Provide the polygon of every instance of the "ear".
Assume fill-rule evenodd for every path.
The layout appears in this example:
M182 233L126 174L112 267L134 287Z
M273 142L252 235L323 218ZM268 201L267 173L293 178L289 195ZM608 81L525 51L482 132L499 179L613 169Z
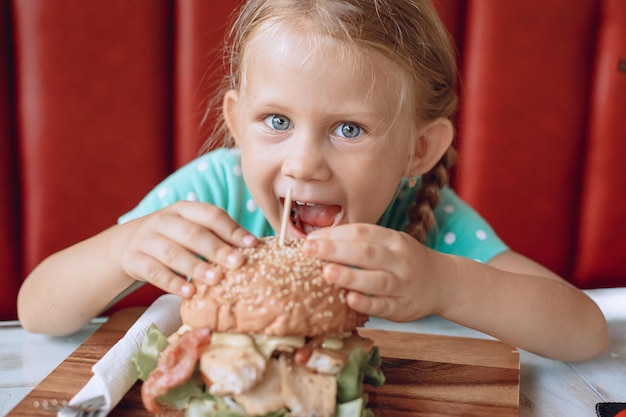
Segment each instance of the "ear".
M441 158L449 147L451 146L454 135L454 129L450 120L446 118L439 118L429 122L418 131L418 136L412 153L409 157L408 177L413 177L421 175L429 171Z
M222 109L224 120L235 142L238 143L239 139L239 130L237 122L238 118L238 112L239 108L238 104L239 100L239 92L236 90L228 90L224 96L222 105Z

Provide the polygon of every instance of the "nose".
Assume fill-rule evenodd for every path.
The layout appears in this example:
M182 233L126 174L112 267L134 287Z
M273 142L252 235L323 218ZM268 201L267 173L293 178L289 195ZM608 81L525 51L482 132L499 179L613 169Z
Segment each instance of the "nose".
M306 132L293 135L289 140L285 142L284 157L281 171L283 175L302 181L323 181L328 179L331 174L331 170L328 159L328 139L321 135L310 132Z

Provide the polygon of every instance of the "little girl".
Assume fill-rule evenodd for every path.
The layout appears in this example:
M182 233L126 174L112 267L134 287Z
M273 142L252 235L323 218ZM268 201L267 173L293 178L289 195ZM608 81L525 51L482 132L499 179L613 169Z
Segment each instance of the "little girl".
M290 236L305 239L304 252L328 261L324 279L350 290L346 301L357 311L396 321L410 321L434 314L494 336L510 344L549 357L576 362L600 354L607 344L607 327L602 313L586 295L545 268L510 250L483 219L448 188L448 168L454 161L452 120L457 104L454 55L443 26L427 0L250 0L244 5L228 39L229 72L219 95L221 121L206 148L211 150L166 179L116 225L45 260L26 279L18 297L20 319L26 330L61 335L77 330L114 301L145 282L186 298L194 293L193 279L215 284L222 277L205 259L233 269L245 262L236 248L254 246L258 237L272 235L279 229L287 189L293 190Z

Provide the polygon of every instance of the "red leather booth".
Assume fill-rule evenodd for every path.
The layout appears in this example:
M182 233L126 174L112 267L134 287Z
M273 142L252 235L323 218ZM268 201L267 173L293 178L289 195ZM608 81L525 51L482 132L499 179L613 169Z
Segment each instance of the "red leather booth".
M210 90L220 73L219 47L228 17L239 1L231 0L13 0L0 3L0 319L16 318L15 296L24 277L43 257L114 224L118 216L133 207L149 189L180 165L195 157L211 124L201 124ZM545 0L537 3L524 0L437 0L437 6L457 44L461 75L457 146L461 154L454 178L456 190L491 222L510 247L544 264L582 288L626 286L626 21L626 0ZM147 304L160 293L147 285L117 306Z

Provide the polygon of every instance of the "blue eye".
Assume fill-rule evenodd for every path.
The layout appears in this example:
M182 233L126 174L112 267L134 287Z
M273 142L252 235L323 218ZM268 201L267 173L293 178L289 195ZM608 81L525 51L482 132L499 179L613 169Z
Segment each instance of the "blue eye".
M342 123L338 125L334 132L335 135L350 139L355 138L361 135L362 131L361 127L355 124L351 123Z
M287 117L279 115L270 115L264 119L265 124L273 129L278 130L288 130L291 126L291 121Z

